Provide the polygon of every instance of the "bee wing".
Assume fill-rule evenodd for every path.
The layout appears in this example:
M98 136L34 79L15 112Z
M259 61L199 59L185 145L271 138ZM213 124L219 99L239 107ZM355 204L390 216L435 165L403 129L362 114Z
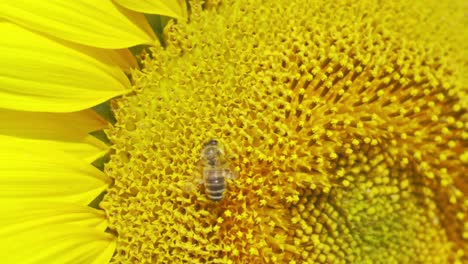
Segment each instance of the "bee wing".
M199 185L203 184L204 180L203 179L203 170L201 169L197 169L193 171L193 172L188 178L185 185L185 191L189 193L194 191L197 190Z
M230 169L227 169L227 177L232 180L236 180L238 178L239 174L238 172Z
M225 171L226 178L231 182L234 183L235 186L239 187L239 183L235 180L238 178L239 174L238 172L233 170L229 168L226 168Z
M184 191L188 193L194 192L197 188L197 185L193 184L191 181L187 181L185 185Z
M225 169L227 174L227 178L231 180L235 180L238 178L239 174L239 172L235 171L233 168L233 163L236 159L237 161L237 156L233 154L229 154L224 158L222 163L224 168Z

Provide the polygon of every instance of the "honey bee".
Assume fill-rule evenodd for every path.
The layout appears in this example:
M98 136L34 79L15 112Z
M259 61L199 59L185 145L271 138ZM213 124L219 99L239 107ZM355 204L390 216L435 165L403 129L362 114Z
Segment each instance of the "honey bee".
M219 141L215 139L210 139L205 143L201 152L201 161L203 164L203 180L202 182L205 186L205 191L210 200L217 202L222 200L226 189L226 178L234 179L233 171L227 166L223 146Z

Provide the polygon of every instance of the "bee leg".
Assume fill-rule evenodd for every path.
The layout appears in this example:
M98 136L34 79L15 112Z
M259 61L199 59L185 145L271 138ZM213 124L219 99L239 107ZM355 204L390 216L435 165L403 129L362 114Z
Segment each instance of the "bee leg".
M204 180L203 179L199 179L197 182L197 185L200 185L204 183Z

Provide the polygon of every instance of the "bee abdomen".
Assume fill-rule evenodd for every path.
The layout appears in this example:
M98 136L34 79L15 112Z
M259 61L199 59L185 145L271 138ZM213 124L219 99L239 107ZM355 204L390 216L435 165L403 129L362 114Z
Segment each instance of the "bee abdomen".
M207 178L205 184L205 186L206 192L209 198L213 201L220 201L223 197L226 187L226 183L224 178L222 177L217 177L215 178Z

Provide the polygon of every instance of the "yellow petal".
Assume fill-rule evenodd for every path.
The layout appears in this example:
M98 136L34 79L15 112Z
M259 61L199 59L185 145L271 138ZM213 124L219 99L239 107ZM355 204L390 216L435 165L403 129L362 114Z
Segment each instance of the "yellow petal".
M89 46L104 48L115 49L125 48L141 44L149 44L155 42L155 36L145 18L144 15L122 8L109 0L75 0L71 1L55 0L42 1L30 0L8 0L1 3L0 8L0 16L32 30L42 32L55 37Z
M103 142L91 135L87 135L79 141L69 141L47 140L26 139L25 142L27 144L35 144L38 142L43 145L46 145L48 149L51 149L63 151L83 161L88 164L90 164L94 161L103 156L109 151L109 147Z
M44 36L27 30L11 23L3 21L0 25L0 57L2 62L0 66L0 108L6 108L16 110L51 112L70 112L89 108L116 96L126 93L130 84L125 74L114 61L121 60L122 54L117 51L97 49L48 38Z
M107 222L105 214L103 211L91 208L87 206L73 203L55 202L43 203L35 201L24 202L6 201L0 200L0 204L2 212L0 215L0 236L2 237L6 235L23 232L40 226L66 224L73 224L97 229L104 232L107 227Z
M142 0L138 1L130 0L116 0L114 1L129 9L143 13L156 14L178 18L182 18L187 16L185 0Z
M70 144L69 142L64 142L64 144L57 144L57 148L62 150L70 154L75 156L89 164L103 156L109 151L109 147L105 143L91 135L89 135L84 138L82 142L78 142L74 144ZM52 143L58 143L56 140ZM58 142L61 143L63 142Z
M57 201L74 202L87 205L107 187L108 183L107 179L102 172L88 163L64 152L48 146L47 142L24 140L6 136L0 136L0 200L15 201Z
M108 263L115 248L115 237L103 231L103 215L90 209L73 204L37 204L24 204L23 208L16 206L9 206L10 211L4 211L0 217L0 237L0 258L3 263Z
M87 110L71 113L47 113L29 112L0 109L0 124L4 124L0 129L0 135L3 135L32 141L43 141L48 147L64 151L73 155L90 163L105 154L108 150L108 146L88 133L102 129L107 125L107 122L92 110Z
M16 111L4 109L0 109L0 124L4 124L0 128L0 134L25 138L70 141L74 141L82 138L91 132L103 129L107 126L107 122L102 117L92 110L84 110L79 112L67 113L48 113L32 112Z

